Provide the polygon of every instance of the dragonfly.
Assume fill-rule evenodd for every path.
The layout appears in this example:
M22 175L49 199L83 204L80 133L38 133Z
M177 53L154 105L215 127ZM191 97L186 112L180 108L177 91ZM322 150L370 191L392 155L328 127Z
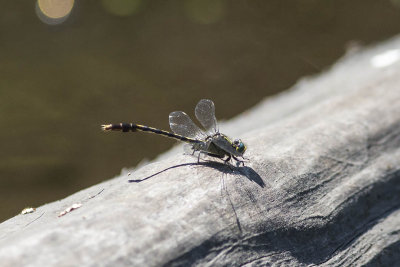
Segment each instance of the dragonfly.
M201 99L195 107L195 116L204 129L198 127L184 111L175 111L169 114L169 124L172 132L167 131L139 124L133 123L106 124L101 126L103 131L110 131L135 132L139 131L151 133L178 140L187 143L193 156L198 151L198 162L200 159L200 155L204 154L208 156L220 159L227 163L234 159L237 165L244 164L244 154L247 148L245 144L239 139L232 140L224 134L220 133L215 115L215 106L212 100L206 99Z

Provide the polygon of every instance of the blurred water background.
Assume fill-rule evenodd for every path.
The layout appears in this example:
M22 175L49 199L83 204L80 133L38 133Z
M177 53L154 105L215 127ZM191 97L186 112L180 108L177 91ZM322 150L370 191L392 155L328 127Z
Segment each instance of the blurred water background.
M275 94L290 87L301 77L316 74L327 68L351 48L372 44L391 37L400 31L400 0L312 0L298 1L278 0L274 1L254 0L185 0L177 1L153 0L87 0L83 1L63 0L9 1L1 0L0 21L0 141L0 222L16 214L27 206L38 206L67 196L81 189L116 176L123 167L133 167L144 159L151 159L174 145L176 141L144 134L123 137L119 134L103 134L99 125L108 122L136 122L168 130L168 114L175 110L183 110L192 116L194 107L200 98L210 98L216 103L218 119L228 119L251 107L267 96Z

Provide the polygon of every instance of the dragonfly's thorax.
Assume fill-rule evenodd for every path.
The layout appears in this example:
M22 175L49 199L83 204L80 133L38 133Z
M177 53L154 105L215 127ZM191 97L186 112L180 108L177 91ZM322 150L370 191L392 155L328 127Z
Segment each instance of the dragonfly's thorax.
M211 153L213 153L222 156L228 155L238 156L242 157L246 149L246 147L240 139L237 139L233 141L231 141L231 139L225 135L218 132L213 135L207 137L205 142L209 145L207 150Z

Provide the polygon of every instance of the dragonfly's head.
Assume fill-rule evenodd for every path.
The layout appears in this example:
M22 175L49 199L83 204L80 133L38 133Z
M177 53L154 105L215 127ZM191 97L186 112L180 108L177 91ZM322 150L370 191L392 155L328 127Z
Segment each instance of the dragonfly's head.
M239 153L244 154L247 148L245 144L239 139L235 139L232 144L233 146Z

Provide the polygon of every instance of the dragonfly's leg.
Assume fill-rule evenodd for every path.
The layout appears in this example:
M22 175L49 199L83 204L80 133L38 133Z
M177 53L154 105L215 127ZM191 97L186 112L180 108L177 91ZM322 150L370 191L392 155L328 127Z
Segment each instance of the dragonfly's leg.
M242 156L242 159L244 159L239 161L248 162L251 160L248 158L246 158Z
M234 171L234 169L233 169L231 164L229 163L233 155L228 155L228 156L224 161L225 165L228 166L231 171Z
M202 153L202 151L199 151L198 158L197 164L198 163L200 163L200 157ZM193 154L194 156L194 151Z
M224 159L224 156L219 155L211 153L200 151L200 153L202 153L211 157L213 157L221 159L221 160L225 162L223 163L227 166L233 171L233 169L231 165L231 164L227 163L230 161L231 157L230 154L227 159ZM203 160L206 162L212 162L214 161L207 160Z
M200 160L200 156L202 156L199 154L202 154L212 157L220 159L224 161L223 158L224 157L216 154L215 154L203 151L199 151L198 162L199 164ZM213 162L215 161L204 159L202 160L205 162Z
M203 151L199 151L198 158L197 164L198 163L200 163L200 159L202 154L214 157L217 157L214 155ZM209 160L202 159L207 162Z
M243 167L244 165L245 167L244 161L239 159L236 157L232 155L232 156L237 162L237 166L240 166L241 163Z

